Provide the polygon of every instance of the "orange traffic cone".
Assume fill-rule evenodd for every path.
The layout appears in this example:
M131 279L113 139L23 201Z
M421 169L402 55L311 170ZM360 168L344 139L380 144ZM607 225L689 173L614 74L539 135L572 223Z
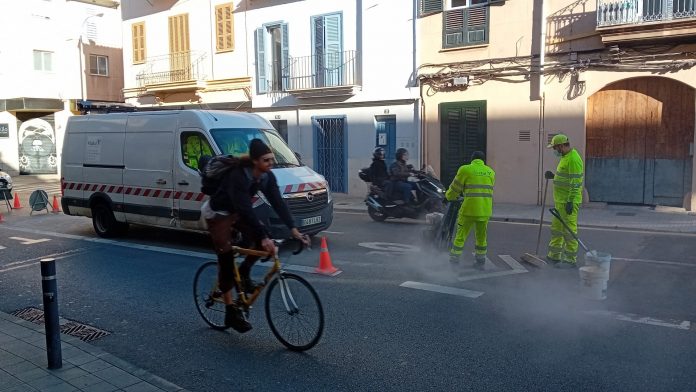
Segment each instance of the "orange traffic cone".
M319 267L315 269L315 272L321 274L325 275L334 276L340 273L341 271L334 267L332 263L327 244L326 237L322 237L320 257Z
M22 208L21 205L18 193L15 192L14 202L13 209L20 209Z
M57 213L61 212L57 199L57 197L58 196L54 195L52 206L53 213Z

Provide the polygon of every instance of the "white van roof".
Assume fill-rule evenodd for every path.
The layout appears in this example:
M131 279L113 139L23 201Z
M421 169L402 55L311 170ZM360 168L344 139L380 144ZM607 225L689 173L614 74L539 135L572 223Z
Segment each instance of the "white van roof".
M98 127L94 127L94 122L101 122L113 124L120 123L125 127L125 123L128 117L133 116L153 116L178 115L179 127L192 127L204 129L223 128L241 128L264 129L273 129L272 125L265 119L255 114L220 110L204 110L193 109L189 110L170 110L121 113L93 114L78 116L70 116L69 121L70 127L72 132L83 132L88 128L90 132L113 132L113 126Z

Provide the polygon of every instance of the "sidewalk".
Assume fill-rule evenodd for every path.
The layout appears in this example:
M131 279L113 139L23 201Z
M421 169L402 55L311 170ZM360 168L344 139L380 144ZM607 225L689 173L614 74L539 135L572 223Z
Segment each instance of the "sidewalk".
M592 227L679 233L696 233L696 213L686 211L682 208L637 206L609 205L601 203L590 203L581 207L579 215L579 225L585 227ZM541 211L541 206L501 203L496 202L491 220L528 223L539 223ZM334 208L338 211L355 211L366 212L366 207L363 198L350 197L334 193ZM550 223L551 217L547 207L544 218L545 222Z
M45 336L42 326L0 312L0 391L5 392L44 391L49 392L94 391L122 391L139 392L162 391L182 391L183 389L115 357L74 337L61 335L63 366L60 370L47 370L47 360L45 346Z

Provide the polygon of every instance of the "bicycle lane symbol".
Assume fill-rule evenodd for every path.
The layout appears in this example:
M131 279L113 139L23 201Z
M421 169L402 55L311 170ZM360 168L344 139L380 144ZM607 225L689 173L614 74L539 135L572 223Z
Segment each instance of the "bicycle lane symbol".
M388 256L403 255L407 253L415 253L420 252L420 247L412 245L396 243L380 242L364 242L357 244L361 247L369 249L373 249L367 253L367 255L374 256Z

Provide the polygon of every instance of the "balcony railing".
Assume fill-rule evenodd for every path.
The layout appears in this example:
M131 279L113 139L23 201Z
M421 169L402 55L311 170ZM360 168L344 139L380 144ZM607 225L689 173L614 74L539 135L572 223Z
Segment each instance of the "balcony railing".
M639 24L649 22L669 21L674 20L692 18L696 18L696 0L598 0L597 5L597 27L603 27L621 25Z
M166 55L148 58L144 69L136 75L136 79L138 87L145 87L158 84L204 80L206 77L204 69L206 54L202 54L194 52L185 52L182 53Z
M337 87L357 86L357 76L356 67L358 63L358 51L344 51L301 57L289 57L287 66L283 67L276 63L269 64L267 74L272 76L268 82L268 90L273 91L283 91L304 90Z

